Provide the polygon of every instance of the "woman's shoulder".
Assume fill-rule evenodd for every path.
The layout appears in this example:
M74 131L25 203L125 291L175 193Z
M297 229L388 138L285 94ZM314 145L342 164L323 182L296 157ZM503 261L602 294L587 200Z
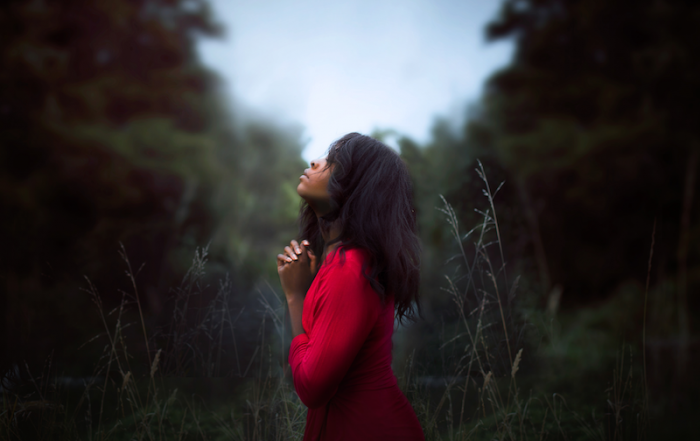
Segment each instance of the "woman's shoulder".
M341 245L326 258L326 262L324 264L328 266L328 270L332 267L341 268L347 266L351 269L362 268L364 262L368 259L369 255L368 251L361 248L352 248Z
M354 295L363 296L368 295L367 299L372 303L379 300L372 287L367 276L369 269L364 267L369 255L369 251L359 248L346 248L341 246L328 256L319 274L318 291L322 294L317 298L322 298L328 295L332 295L339 292L347 292L349 289Z
M368 251L360 248L352 248L341 245L335 250L327 256L321 268L322 275L321 279L325 279L329 277L333 279L340 278L365 278L362 274L363 267L366 272L365 263L369 256Z

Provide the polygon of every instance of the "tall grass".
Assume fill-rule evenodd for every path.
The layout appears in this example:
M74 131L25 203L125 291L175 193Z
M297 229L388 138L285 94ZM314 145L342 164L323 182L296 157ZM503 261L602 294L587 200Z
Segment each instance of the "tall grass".
M0 440L217 440L297 440L303 437L306 410L294 391L286 358L284 298L270 286L258 289L258 311L260 319L257 346L250 357L243 359L238 347L237 322L246 311L231 308L232 283L227 277L221 280L213 297L203 306L197 306L209 288L203 281L207 263L207 248L196 251L191 267L172 294L172 315L166 327L151 329L144 317L135 273L123 247L121 251L132 292L123 292L119 306L107 312L97 288L86 279L86 292L91 298L104 330L88 344L104 344L104 351L76 396L48 364L35 376L26 365L4 375L0 413ZM528 343L525 327L538 322L552 343L556 341L553 312L518 309L519 277L510 278L494 201L503 183L492 191L481 162L476 172L482 180L488 208L481 213L481 223L463 234L455 212L444 197L442 211L458 252L454 259L461 261L461 274L446 276L443 288L453 303L455 315L444 324L439 346L426 349L442 358L443 375L424 376L415 347L404 361L399 384L409 398L429 440L448 440L641 439L645 436L647 395L642 375L636 376L631 351L621 346L599 414L584 415L569 408L565 396L537 385L535 346ZM201 393L203 389L231 391L228 400L207 400ZM138 322L127 322L127 312L133 312Z
M284 306L278 296L258 290L260 324L258 345L247 361L239 357L235 325L245 310L233 311L231 306L232 285L228 277L221 280L215 295L204 307L196 307L197 301L208 288L203 281L207 263L207 249L197 250L190 268L172 295L172 316L167 327L149 329L143 314L135 274L123 247L121 253L133 292L122 292L120 305L107 312L97 288L87 278L85 290L92 300L104 329L87 344L104 344L103 352L91 376L84 379L79 396L73 398L65 380L48 367L35 377L27 365L4 374L2 381L2 405L0 413L0 440L45 440L177 440L200 439L269 440L301 439L305 422L305 409L295 393L282 360L284 337ZM199 394L206 390L227 389L231 398L221 403L209 402ZM136 312L137 322L126 322L127 312ZM232 345L224 345L225 333ZM185 394L182 389L190 389L195 393ZM226 353L225 346L230 346L231 354ZM144 346L145 351L133 350ZM128 333L129 328L140 331Z
M556 344L555 315L561 291L556 287L550 296L548 311L529 311L515 302L521 277L509 278L495 206L495 198L503 183L493 191L482 165L479 161L476 171L484 186L483 192L488 208L481 212L481 223L465 233L461 231L455 211L443 197L442 211L457 249L456 259L461 260L461 273L452 277L446 275L443 289L448 293L454 305L456 316L440 345L428 349L442 352L444 371L440 393L436 397L432 386L416 373L413 351L401 382L421 420L427 439L444 440L489 440L596 439L605 440L640 439L645 438L647 397L644 379L634 377L638 366L632 364L631 345L627 353L625 344L618 354L612 376L612 385L604 391L607 395L600 403L598 417L594 411L587 417L569 408L565 397L555 391L547 391L546 379L538 386L537 364L548 360L534 360L537 348L528 342L525 329L534 322L542 323L551 345ZM530 373L523 378L519 372L524 363L528 364Z

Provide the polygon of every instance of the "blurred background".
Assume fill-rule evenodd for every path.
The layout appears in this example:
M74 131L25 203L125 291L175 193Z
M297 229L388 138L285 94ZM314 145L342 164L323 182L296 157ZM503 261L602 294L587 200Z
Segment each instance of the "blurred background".
M695 1L438 0L331 2L314 1L160 0L56 1L5 1L0 8L0 318L0 368L5 392L40 371L67 384L95 375L95 365L105 358L104 346L121 334L133 352L133 374L147 377L158 349L164 376L229 378L232 391L263 364L259 342L266 329L285 327L265 314L283 310L274 256L297 234L297 179L310 160L324 155L330 142L356 130L382 140L400 153L411 170L424 254L422 269L423 317L417 322L396 330L394 368L402 376L409 356L425 384L444 386L451 355L444 353L446 342L459 342L458 317L445 277L464 278L468 268L454 256L478 247L466 233L497 212L498 241L489 247L499 256L498 274L505 282L511 336L525 348L521 369L530 381L521 393L561 394L571 408L621 418L608 404L623 359L625 376L643 381L645 434L690 435L699 399L700 227L698 163L700 152L700 7ZM458 244L443 210L450 203L464 246ZM103 377L123 378L121 367L99 371ZM480 162L493 196L485 198ZM113 335L109 330L118 315L124 329ZM447 427L438 405L436 427ZM621 432L603 432L602 439L617 439Z

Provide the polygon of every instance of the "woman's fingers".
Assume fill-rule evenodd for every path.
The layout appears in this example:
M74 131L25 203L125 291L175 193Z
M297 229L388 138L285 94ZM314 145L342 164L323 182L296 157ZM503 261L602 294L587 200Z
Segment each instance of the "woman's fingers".
M278 268L283 266L288 263L291 262L291 259L287 256L283 254L278 254L277 257L277 264Z
M310 246L309 240L302 240L301 245L295 240L290 240L290 246L284 247L284 254L278 254L277 259L278 263L278 267L280 267L287 263L302 260L306 262L304 258L304 251L308 252L308 259L310 263L314 264L315 257L311 248L305 248Z
M286 246L285 249L286 254L292 259L294 260L298 260L297 254L295 252L290 246Z
M317 269L317 260L315 255L308 240L302 240L302 245L306 251L307 256L308 256L310 268L313 275L314 273L315 276Z
M306 251L310 258L315 257L312 249L308 240L303 240L301 244L302 244L303 249Z
M303 240L302 243L302 249L308 254L309 258L310 259L314 257L314 254L309 242L307 240Z
M308 264L310 262L311 252L310 248L306 248L305 240L304 242L303 240L300 246L297 242L298 241L293 240L292 243L300 257L301 261Z

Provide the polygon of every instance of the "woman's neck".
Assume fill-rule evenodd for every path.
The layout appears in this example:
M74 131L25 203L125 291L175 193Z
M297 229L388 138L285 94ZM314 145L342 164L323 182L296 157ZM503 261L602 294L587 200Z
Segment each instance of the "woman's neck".
M339 220L335 220L337 221L332 222L329 229L325 231L321 229L322 238L326 243L330 241L339 237L342 232L342 229ZM321 262L325 261L325 257L334 250L341 244L337 241L325 246L324 249Z

